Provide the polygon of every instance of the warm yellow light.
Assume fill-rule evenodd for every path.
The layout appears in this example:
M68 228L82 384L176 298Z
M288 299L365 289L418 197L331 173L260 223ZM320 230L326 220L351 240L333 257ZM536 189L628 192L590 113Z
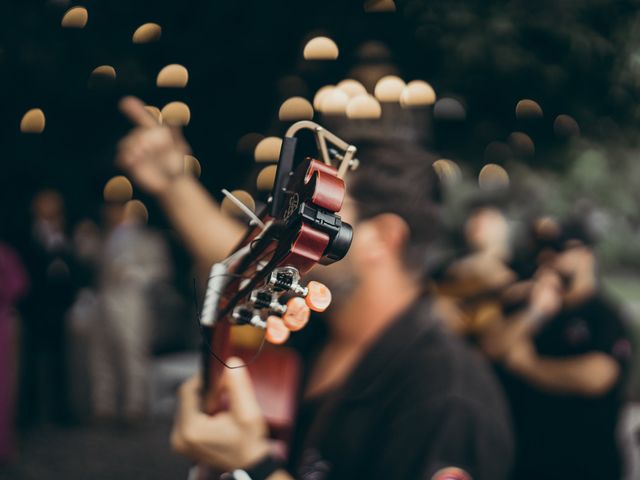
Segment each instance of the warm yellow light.
M184 155L184 173L191 174L198 178L201 176L202 169L200 163L197 158L191 155Z
M116 71L114 67L109 65L103 65L97 67L92 71L91 76L107 77L111 79L116 79Z
M272 136L262 139L256 146L254 152L254 158L256 162L277 162L279 158L282 144L282 138Z
M256 183L258 190L263 191L268 191L272 189L274 184L277 167L277 165L269 165L260 171L258 175Z
M361 94L351 99L348 103L346 109L346 114L349 119L380 119L382 112L380 104L373 95L365 94Z
M303 51L303 55L306 60L334 60L338 58L339 52L337 45L331 38L320 36L312 39L306 44Z
M221 203L221 207L222 211L229 215L234 216L245 216L245 213L231 200L226 196ZM252 211L255 212L255 202L252 196L247 192L243 190L235 190L230 193L238 199L238 200Z
M365 12L369 13L380 12L396 12L396 6L393 0L369 0L365 2L364 7Z
M393 75L387 75L378 80L374 90L375 97L381 102L399 102L402 92L406 85L402 79Z
M145 108L157 121L161 125L163 121L162 114L160 110L160 109L154 106L147 105Z
M169 103L163 107L161 111L164 124L175 126L185 126L189 124L191 116L190 109L185 103L177 101Z
M166 66L158 73L156 81L156 86L163 88L183 88L187 85L189 78L188 70L184 66L177 64L171 64Z
M434 104L436 100L436 95L434 89L427 82L420 80L415 80L410 82L409 82L403 90L400 96L400 104L404 107L422 107Z
M533 141L530 136L525 133L521 132L512 132L509 136L508 140L512 150L520 157L532 157L535 153L535 145Z
M447 159L438 159L432 165L441 182L444 184L452 184L460 180L462 176L461 170L459 166L454 161Z
M344 92L351 98L355 97L359 95L367 94L366 88L362 84L356 80L352 79L345 79L338 83L336 87Z
M44 112L40 108L31 109L24 114L21 120L20 127L21 132L26 133L42 133L45 128L46 121Z
M553 127L556 134L561 137L567 137L576 136L580 134L580 129L579 125L576 120L572 117L565 114L561 114L556 117Z
M162 30L161 26L155 23L145 23L136 29L132 37L132 42L136 44L140 44L147 43L159 40L161 36Z
M149 216L148 211L145 205L139 200L129 200L125 205L124 216L127 221L132 221L136 223L147 223Z
M280 107L278 116L281 121L311 120L314 114L313 107L309 101L302 97L292 97L283 102Z
M543 111L541 107L538 103L533 100L529 99L523 99L518 102L516 106L515 112L517 118L539 118L543 116Z
M327 94L337 87L334 85L325 85L318 90L315 95L313 101L313 106L316 111L321 111L322 102L326 94Z
M86 8L82 7L73 7L68 10L63 17L61 22L61 26L65 28L76 28L81 29L85 27L88 21L88 12Z
M123 203L131 200L133 193L133 188L131 182L124 176L120 175L111 178L105 185L103 191L103 197L106 202L116 202Z
M347 105L349 101L348 95L343 91L337 88L334 88L323 95L321 105L319 110L324 114L331 115L345 115Z
M504 168L496 164L487 164L481 169L478 179L480 188L487 190L503 189L508 187L510 182L509 176Z

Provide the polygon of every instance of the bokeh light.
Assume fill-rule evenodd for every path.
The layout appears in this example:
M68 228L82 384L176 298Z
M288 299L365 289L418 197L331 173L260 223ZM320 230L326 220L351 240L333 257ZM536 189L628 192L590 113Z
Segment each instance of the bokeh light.
M269 165L260 171L257 177L256 184L258 191L269 191L272 189L275 179L277 165Z
M132 39L133 44L141 44L153 42L159 40L161 36L162 30L161 26L155 23L145 23L137 28L133 34Z
M20 123L20 131L23 133L42 133L45 128L46 120L44 112L39 108L33 108L26 112L23 116Z
M367 94L366 88L362 84L356 80L352 79L345 79L338 83L336 87L344 92L351 98L358 96L358 95Z
M533 100L529 99L521 99L516 105L515 114L518 119L537 118L543 117L543 111L541 107L538 103Z
M336 87L332 89L323 95L319 111L326 115L346 115L346 108L349 101L349 96L342 90Z
M169 103L163 107L161 111L164 124L174 126L185 126L189 124L191 117L190 108L183 102L175 101Z
M404 107L423 107L431 105L436 102L436 94L431 85L424 81L420 80L415 80L408 83L402 91L400 98L400 104Z
M576 120L572 117L568 115L564 114L559 114L556 118L553 125L554 131L557 136L565 138L576 136L580 136L580 129L579 125Z
M399 102L402 92L406 85L404 81L400 77L393 75L388 75L381 78L377 83L374 90L375 97L381 102Z
M278 115L280 120L283 121L311 120L313 118L314 112L313 107L309 101L302 97L292 97L283 102L279 109Z
M73 7L66 12L61 21L61 26L65 28L72 28L81 29L85 27L88 21L88 12L86 8L82 7Z
M461 180L462 176L461 170L458 164L451 160L442 158L435 161L432 165L441 182L446 185L451 185Z
M535 152L535 145L533 141L530 136L523 132L513 132L508 136L508 141L511 148L515 155L522 158L526 158L534 156Z
M329 38L324 36L320 36L312 39L306 44L303 51L303 55L306 60L334 60L338 58L339 54L339 50L335 42Z
M141 200L130 200L125 204L124 213L125 220L130 222L144 224L148 223L149 215L148 211L146 207Z
M346 109L346 114L349 119L378 119L381 117L382 111L380 104L374 96L367 94L361 94L349 100Z
M183 88L187 86L189 78L188 70L183 66L179 64L170 64L161 69L157 76L156 83L157 86L163 88Z
M466 119L466 110L460 101L454 98L449 97L443 97L435 102L433 114L435 119L442 120L460 121Z
M163 120L162 113L159 108L154 106L148 105L146 105L145 108L156 120L159 124L163 124Z
M254 158L256 162L276 162L278 161L282 144L282 138L272 136L262 139L256 146L254 152Z
M478 177L478 183L481 189L486 190L503 190L509 187L510 181L507 171L499 165L495 164L487 164L481 170Z
M133 187L130 181L125 176L119 175L112 178L104 185L103 194L104 201L122 203L129 201L133 195Z
M393 0L367 0L364 4L364 8L365 12L369 13L382 12L396 12L396 6Z
M321 111L322 106L322 102L326 94L327 94L337 87L334 85L326 85L317 90L313 100L313 106L317 111Z

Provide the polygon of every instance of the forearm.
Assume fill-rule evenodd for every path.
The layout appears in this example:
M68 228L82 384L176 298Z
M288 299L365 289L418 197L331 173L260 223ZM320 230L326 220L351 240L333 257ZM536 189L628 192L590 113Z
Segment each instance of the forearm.
M544 357L534 354L526 361L522 361L515 365L510 365L512 371L544 391L561 394L572 394L586 396L598 396L607 393L614 384L619 375L619 367L616 362L605 354L595 352L568 358L558 358Z
M159 201L174 227L198 262L207 267L227 256L242 237L244 230L241 224L223 213L218 205L196 179L187 175L183 175L174 180L168 188L158 197Z

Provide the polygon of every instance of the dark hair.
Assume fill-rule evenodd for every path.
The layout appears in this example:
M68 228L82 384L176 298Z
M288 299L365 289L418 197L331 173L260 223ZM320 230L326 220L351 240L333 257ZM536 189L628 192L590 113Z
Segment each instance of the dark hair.
M358 218L363 221L384 213L393 213L402 218L410 227L410 235L405 250L404 260L409 270L422 274L428 273L430 265L437 254L435 247L442 232L440 209L442 198L441 186L432 164L436 158L418 146L377 142L363 143L353 142L358 148L359 168L349 174L348 193L356 201Z

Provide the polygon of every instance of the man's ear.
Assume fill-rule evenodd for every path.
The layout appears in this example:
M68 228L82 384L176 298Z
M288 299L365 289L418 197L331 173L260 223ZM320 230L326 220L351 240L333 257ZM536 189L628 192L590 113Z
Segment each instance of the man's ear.
M384 213L376 216L368 220L372 229L375 231L375 235L380 247L389 252L393 252L393 255L400 256L405 248L410 234L409 226L404 219L397 215L392 213Z

